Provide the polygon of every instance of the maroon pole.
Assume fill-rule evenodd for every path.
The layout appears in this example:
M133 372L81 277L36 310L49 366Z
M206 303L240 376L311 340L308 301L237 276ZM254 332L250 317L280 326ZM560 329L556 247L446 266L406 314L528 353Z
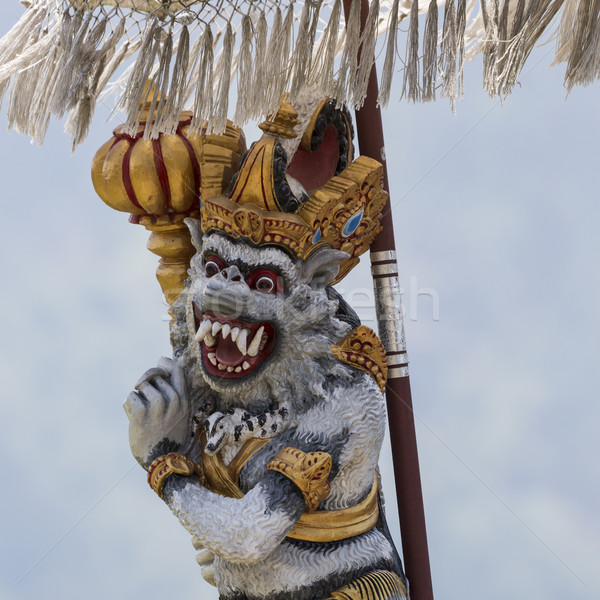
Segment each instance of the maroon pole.
M389 424L405 570L410 586L411 600L433 600L433 593L416 436L411 392L405 348L387 347L389 372L386 394ZM370 73L367 94L363 106L355 112L357 133L360 154L375 159L383 164L384 188L389 191L381 110L377 105L378 89L375 63ZM387 283L388 292L394 284L391 278L397 278L397 267L393 223L389 196L381 221L383 229L371 246L372 268L377 293L377 278L381 284ZM367 0L361 0L361 33L364 28L369 6ZM347 20L352 0L344 0L344 9ZM391 327L398 327L399 337L403 338L403 327L400 321ZM395 306L398 319L402 319L401 306ZM387 302L393 299L393 295L388 293ZM401 299L398 294L396 300L398 304Z

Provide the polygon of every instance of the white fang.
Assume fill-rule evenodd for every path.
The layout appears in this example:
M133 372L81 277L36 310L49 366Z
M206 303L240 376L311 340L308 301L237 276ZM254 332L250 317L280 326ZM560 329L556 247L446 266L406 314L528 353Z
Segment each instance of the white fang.
M236 327L235 327L231 330L231 338L233 342L235 342L240 333L240 328Z
M254 357L258 354L260 345L264 331L264 326L261 326L255 335L248 349L248 356Z
M231 326L227 323L222 326L221 333L223 339L227 339L231 330Z
M246 355L247 349L247 339L249 330L245 329L242 329L237 338L236 343L239 350L241 354Z
M212 324L212 336L216 336L217 334L220 330L222 326L220 322L216 321Z
M200 325L196 334L195 339L199 343L204 339L206 335L212 328L212 324L210 320L205 319Z

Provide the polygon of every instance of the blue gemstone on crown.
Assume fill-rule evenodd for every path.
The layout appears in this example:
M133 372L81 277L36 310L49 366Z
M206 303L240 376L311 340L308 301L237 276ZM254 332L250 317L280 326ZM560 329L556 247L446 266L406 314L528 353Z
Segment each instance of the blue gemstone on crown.
M358 213L350 218L343 227L342 235L345 239L354 233L358 227L362 219L363 215L364 209Z

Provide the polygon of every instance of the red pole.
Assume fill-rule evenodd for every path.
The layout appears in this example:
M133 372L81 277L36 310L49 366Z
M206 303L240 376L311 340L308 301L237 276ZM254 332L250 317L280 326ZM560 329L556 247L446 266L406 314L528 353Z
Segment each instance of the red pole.
M380 336L386 349L389 369L386 394L389 424L405 570L410 586L410 596L412 600L433 600L433 593L418 455L412 400L408 369L408 362L404 337L392 215L389 197L381 219L383 229L371 246L371 258ZM369 79L367 95L363 106L355 112L357 133L360 154L375 159L383 164L384 188L389 191L381 110L377 105L378 89L376 68L373 64ZM368 0L361 0L361 33L369 10ZM344 8L347 20L351 2L357 0L344 0Z

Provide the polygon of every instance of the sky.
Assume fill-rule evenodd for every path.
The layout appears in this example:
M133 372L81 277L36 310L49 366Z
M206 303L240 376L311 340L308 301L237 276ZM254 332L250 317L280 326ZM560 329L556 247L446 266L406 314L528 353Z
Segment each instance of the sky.
M397 79L384 119L392 203L405 311L407 338L435 598L454 600L465 598L549 600L600 598L599 435L600 405L598 401L600 208L596 195L599 182L600 86L576 89L566 98L561 67L552 67L548 46L533 53L513 94L502 103L481 91L481 64L467 66L465 98L454 117L446 101L416 106L397 101L401 90ZM5 115L0 116L0 197L4 226L0 241L2 289L0 296L0 451L3 461L0 509L0 596L3 600L141 598L217 599L217 592L202 580L188 534L146 484L145 474L130 455L123 401L140 374L169 352L167 312L154 277L156 258L146 250L147 232L103 204L92 188L89 172L92 156L120 121L106 122L108 111L101 105L88 138L73 157L61 123L54 123L42 149L7 128ZM364 260L339 286L366 324L375 327L368 261ZM390 525L400 545L388 448L383 448L382 464ZM0 14L0 33L6 32L19 13L18 7ZM257 137L255 128L247 128L248 140Z

